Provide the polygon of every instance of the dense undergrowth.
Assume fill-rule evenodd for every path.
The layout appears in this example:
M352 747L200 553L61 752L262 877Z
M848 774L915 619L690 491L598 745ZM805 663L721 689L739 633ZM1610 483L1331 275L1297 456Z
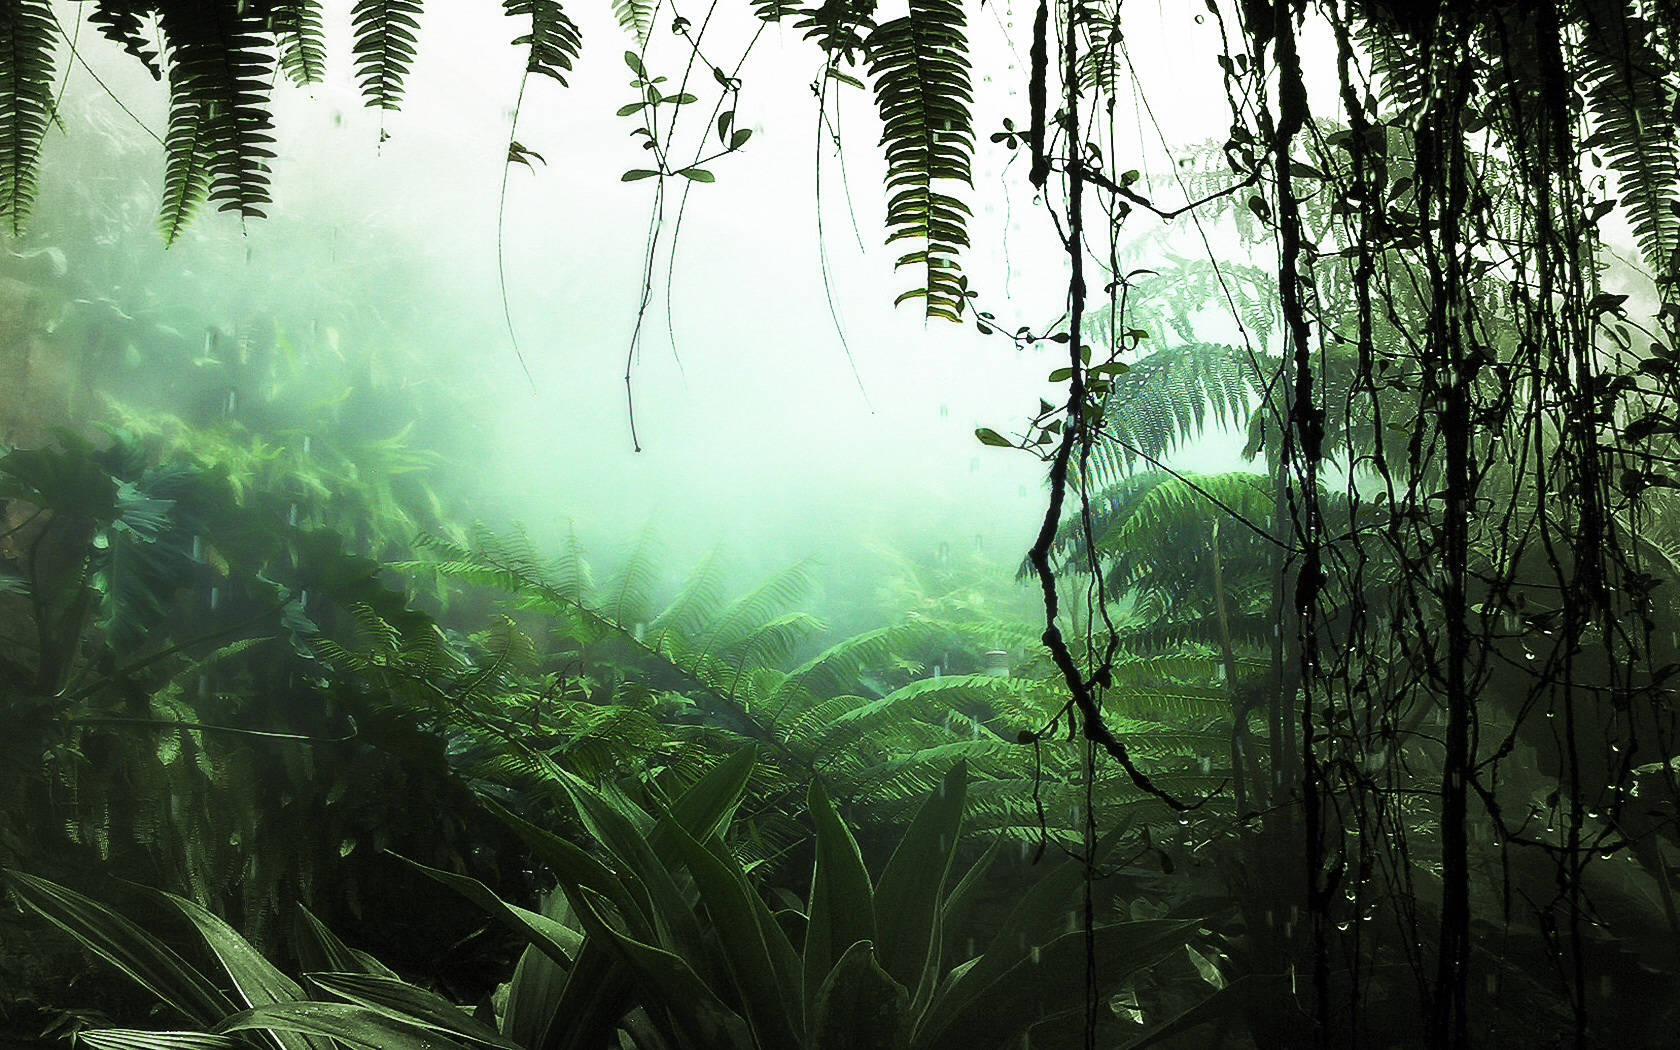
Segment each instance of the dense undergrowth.
M77 1037L94 1047L840 1048L1669 1046L1680 1009L1675 671L1680 668L1680 454L1673 4L1579 0L1540 4L1213 4L1231 136L1173 154L1168 173L1127 169L1115 117L1131 63L1117 7L1042 3L1029 40L1028 120L1012 114L990 141L1019 155L1069 257L1065 312L1021 326L961 272L975 131L962 5L929 0L879 24L869 4L754 4L754 18L794 20L824 54L817 96L868 80L886 131L887 228L926 314L1067 356L1047 377L1067 398L978 441L1040 457L1052 481L1043 530L1022 566L911 549L882 556L871 603L833 615L810 563L747 579L723 555L672 571L649 533L598 552L475 523L463 476L477 457L469 366L410 350L300 238L291 261L329 317L210 310L187 274L164 297L135 240L156 197L171 241L203 202L256 219L268 202L267 72L311 82L323 39L314 3L163 5L171 107L163 185L133 189L119 214L53 207L3 261L0 494L0 1021L17 1041ZM53 103L49 4L28 0L1 27L2 215L22 229ZM649 5L624 3L636 129L657 166L621 176L659 188L716 180L672 154L673 113L699 96L656 87ZM419 3L355 4L361 88L382 109L400 101ZM530 26L527 72L563 80L579 50L575 26L550 2L503 5ZM1335 103L1311 106L1297 37L1311 7L1334 52ZM138 4L101 0L95 25L149 64ZM1179 470L1174 455L1210 432L1247 440L1221 471ZM719 159L748 145L730 110L698 125ZM1183 214L1201 242L1187 257L1165 231ZM739 103L741 82L712 65L721 105ZM1615 221L1637 262L1616 258L1599 224ZM1154 241L1121 228L1146 214L1163 220ZM542 159L509 136L508 165Z

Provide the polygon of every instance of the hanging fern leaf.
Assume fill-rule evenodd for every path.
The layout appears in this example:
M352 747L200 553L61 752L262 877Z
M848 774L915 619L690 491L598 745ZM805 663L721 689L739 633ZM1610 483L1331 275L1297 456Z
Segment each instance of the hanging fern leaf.
M165 144L166 159L162 205L159 216L159 230L166 244L174 244L207 195L210 182L208 162L210 147L206 104L185 90L176 90L177 73L171 69L171 102Z
M140 61L154 80L161 80L163 76L157 53L143 31L144 19L147 12L124 0L99 0L88 20L108 39L122 47L126 52Z
M527 48L527 72L551 77L563 86L567 84L566 78L580 52L581 36L579 29L556 0L503 0L504 11L509 17L531 18L531 31L514 39L514 45Z
M1680 137L1673 118L1676 99L1670 62L1650 44L1650 24L1630 14L1621 0L1594 0L1584 5L1588 13L1582 41L1587 104L1597 128L1584 145L1602 151L1610 167L1616 171L1621 201L1647 261L1663 283L1672 283L1680 273L1680 173Z
M422 6L421 0L357 0L352 12L354 38L353 51L358 79L368 106L393 111L400 109L404 80L417 54L416 38Z
M869 66L883 128L882 144L888 164L887 176L889 244L902 240L921 241L924 246L899 257L898 267L916 266L923 271L920 285L902 294L896 302L924 298L926 316L959 321L965 298L957 256L967 245L967 204L938 187L953 182L971 186L973 139L969 108L972 98L963 11L958 0L910 0L908 16L885 22L869 37Z
M765 22L779 22L798 13L799 9L791 0L752 0L752 6L755 16Z
M21 233L35 199L40 147L53 112L53 49L56 42L56 27L48 0L17 0L0 8L0 217L15 236Z
M614 0L613 9L620 26L634 35L639 44L646 48L652 29L654 13L656 9L656 0Z
M231 5L213 4L184 9L170 8L159 14L159 25L167 42L172 106L168 137L164 211L160 221L166 241L173 242L200 202L207 200L246 219L262 217L268 202L268 161L274 158L268 100L274 65L262 20Z
M850 66L863 47L864 38L873 30L874 0L825 0L820 5L804 9L795 25L804 32L805 38L816 41L828 57L831 76L842 66ZM778 20L767 17L771 10L778 15L788 12L786 5L776 0L754 0L755 13L767 21Z
M281 67L292 81L300 86L321 83L324 77L326 52L320 0L277 0L269 16L268 24L279 46L279 59Z

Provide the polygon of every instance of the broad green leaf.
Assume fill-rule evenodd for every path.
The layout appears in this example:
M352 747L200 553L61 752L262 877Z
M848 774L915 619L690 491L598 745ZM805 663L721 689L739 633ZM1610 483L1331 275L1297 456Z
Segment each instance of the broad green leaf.
M732 150L741 148L751 137L753 133L751 129L744 128L735 131L730 138L729 147Z
M454 890L524 936L528 941L563 966L570 966L583 940L577 932L541 914L507 903L482 883L470 877L436 869L397 854L392 854L444 885Z
M634 51L626 50L624 53L624 60L628 67L639 77L646 77L646 68L640 56Z
M529 1049L549 1045L555 1026L564 1023L560 1010L561 1002L568 980L568 972L535 947L527 946L522 952L513 974L508 983L506 1005L501 1021L502 1030L514 1043Z
M816 996L810 1034L809 1050L908 1050L912 1022L910 994L878 964L871 942L861 941L851 946L830 972Z
M619 867L634 877L625 886L642 910L642 915L624 915L637 937L648 937L643 927L654 931L659 943L686 958L703 959L704 948L699 926L689 899L678 888L666 863L655 852L649 840L656 833L653 818L620 795L609 795L563 769L554 771L585 828L614 857Z
M300 904L294 923L294 945L304 969L316 972L351 973L364 973L388 977L397 977L395 973L367 953L348 947L315 916Z
M941 906L960 831L967 788L967 765L959 760L920 808L890 859L877 888L875 902L878 919L876 953L884 970L913 994L937 978Z
M622 106L616 111L616 115L622 117L632 115L641 111L648 104L644 101L639 101Z
M715 175L707 169L696 167L690 167L678 170L677 174L694 182L710 184L715 182Z
M633 182L657 176L660 174L658 170L640 169L632 169L625 172L621 177L621 181L626 182Z
M942 904L940 921L943 950L942 955L942 966L946 968L955 960L953 949L959 936L963 936L971 913L976 906L987 874L1003 850L1004 838L995 838L978 860L968 868Z
M157 1032L127 1029L105 1029L78 1032L75 1043L96 1050L248 1050L248 1043L231 1036L179 1031L163 1031Z
M660 1014L667 1014L677 1030L669 1035L677 1045L691 1044L709 1050L732 1050L753 1045L747 1023L732 1011L680 955L631 937L615 927L601 914L587 889L573 902L592 940L600 937L640 979L643 985L642 1000L664 1008L650 1011L657 1025Z
M1125 1045L1125 1050L1141 1050L1210 1022L1234 1015L1254 1007L1264 1010L1269 1004L1283 1001L1289 993L1290 978L1281 974L1247 974L1212 992L1204 999Z
M1059 866L1031 886L1012 908L999 929L981 955L960 969L949 972L918 1021L917 1039L919 1044L928 1033L941 1031L966 1009L971 999L1019 961L1029 957L1032 947L1043 942L1048 931L1063 928L1063 918L1076 903L1075 891L1083 877L1079 865L1069 862ZM966 879L953 894L953 904L958 898L958 894L971 886Z
M585 886L608 897L621 911L634 904L619 877L575 844L527 822L490 800L486 799L481 802L495 816L516 833L564 886Z
M797 969L784 974L777 968L798 962L762 899L747 882L745 875L720 845L717 853L709 850L678 826L671 824L673 837L697 886L726 965L761 1050L799 1050L800 1005L797 995ZM786 951L776 952L765 936L773 930Z
M350 1004L303 1001L272 1004L235 1014L215 1027L218 1034L246 1031L291 1032L327 1038L365 1050L469 1050L462 1042L440 1038L436 1031L395 1020L369 1008Z
M44 879L5 868L5 878L15 898L56 925L174 1009L197 1023L210 1026L237 1010L237 1006L208 979L172 949L114 911L82 895Z
M236 992L248 1007L260 1007L282 1002L293 1002L304 998L302 989L275 967L227 924L196 903L171 894L163 894L197 929L228 974ZM275 1039L284 1050L313 1050L325 1046L320 1040L302 1034L275 1032Z
M487 1046L518 1050L518 1046L441 996L398 979L351 973L318 973L306 975L306 979L317 988L339 999L371 1010L392 1020L434 1030L444 1035Z
M976 429L975 433L976 437L982 444L995 447L1013 447L1013 443L993 429L981 427Z
M816 858L803 963L803 979L808 1018L814 1008L815 997L834 964L858 941L875 941L874 892L857 843L833 807L820 783L814 781L809 791L809 807L816 829Z
M696 842L707 842L730 825L756 764L756 753L751 745L739 749L709 770L671 806L671 816ZM668 861L676 858L657 829L652 839L656 854Z

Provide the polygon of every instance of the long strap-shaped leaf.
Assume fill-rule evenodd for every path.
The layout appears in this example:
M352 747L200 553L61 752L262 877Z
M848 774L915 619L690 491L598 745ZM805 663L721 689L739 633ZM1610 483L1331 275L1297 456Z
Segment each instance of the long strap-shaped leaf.
M85 896L44 879L7 869L4 879L18 901L56 925L185 1017L208 1028L236 1011L238 1007L203 974L172 949L119 914Z

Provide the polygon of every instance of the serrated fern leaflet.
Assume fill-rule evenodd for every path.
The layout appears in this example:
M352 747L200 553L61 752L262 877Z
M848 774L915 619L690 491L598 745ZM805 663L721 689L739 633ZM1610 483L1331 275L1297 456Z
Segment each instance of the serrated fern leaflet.
M962 7L956 0L910 0L909 15L881 24L868 40L868 63L883 129L882 144L888 164L886 179L888 242L919 241L922 247L899 256L897 266L920 268L922 281L896 300L924 299L926 316L959 320L963 303L958 255L969 243L966 229L969 207L942 187L954 183L971 186L972 131L969 108L972 99Z

